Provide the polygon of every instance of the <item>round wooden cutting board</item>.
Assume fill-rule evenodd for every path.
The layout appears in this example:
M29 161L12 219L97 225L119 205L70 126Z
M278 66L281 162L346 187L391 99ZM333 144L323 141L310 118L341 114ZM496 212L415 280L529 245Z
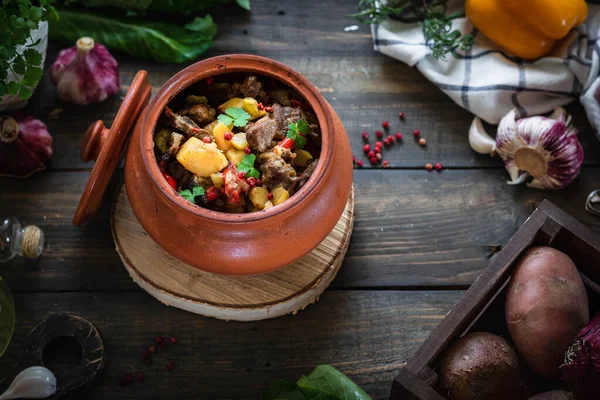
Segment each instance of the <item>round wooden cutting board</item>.
M130 275L137 284L164 304L180 308L194 313L226 320L253 321L276 317L296 312L315 302L333 279L341 265L349 244L354 218L354 190L350 196L346 208L334 229L325 240L310 253L294 263L271 273L251 276L230 276L213 274L196 269L170 256L143 230L130 206L125 188L122 186L114 203L111 215L111 227L117 251Z

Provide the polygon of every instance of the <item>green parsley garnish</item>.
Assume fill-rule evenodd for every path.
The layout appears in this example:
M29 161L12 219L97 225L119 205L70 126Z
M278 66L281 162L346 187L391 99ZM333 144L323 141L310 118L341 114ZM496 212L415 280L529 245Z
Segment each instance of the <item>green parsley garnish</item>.
M257 157L253 154L248 154L250 155L245 155L237 167L237 171L244 172L247 177L253 177L258 179L260 175L257 169L254 168L254 163Z
M196 187L193 187L192 191L188 190L181 190L179 193L183 198L193 203L195 202L195 198L199 196L205 195L205 191L203 187L199 186L194 186Z
M218 120L228 126L232 124L236 127L244 127L247 123L251 116L242 108L236 107L231 107L226 109L224 114L218 115Z
M307 141L305 136L309 133L310 129L309 124L300 118L296 123L292 123L288 125L287 138L294 140L294 145L297 149L301 149L305 146Z

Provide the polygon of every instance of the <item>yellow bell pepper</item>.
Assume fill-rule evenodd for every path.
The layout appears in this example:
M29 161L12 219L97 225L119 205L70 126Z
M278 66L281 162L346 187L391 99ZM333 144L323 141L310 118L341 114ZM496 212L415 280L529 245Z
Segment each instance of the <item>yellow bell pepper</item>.
M587 16L588 10L585 0L466 0L465 5L466 15L477 29L505 51L524 59L536 59L548 54L552 49L557 41L567 36L570 30L583 22Z

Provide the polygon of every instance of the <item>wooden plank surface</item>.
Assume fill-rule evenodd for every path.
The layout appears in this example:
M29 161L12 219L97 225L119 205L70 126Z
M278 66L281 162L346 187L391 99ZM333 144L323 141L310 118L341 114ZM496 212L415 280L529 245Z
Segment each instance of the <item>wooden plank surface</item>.
M355 0L313 3L284 1L279 5L286 15L278 15L269 2L257 1L250 15L237 11L217 12L214 16L220 27L217 43L205 57L230 53L253 53L273 58L286 64L302 73L317 87L338 113L346 128L355 154L361 157L363 144L360 133L367 130L375 143L375 130L380 129L382 121L389 120L391 133L402 131L406 139L403 144L383 153L393 167L421 168L428 162L440 162L449 167L502 167L501 160L475 154L466 142L472 115L456 105L416 69L373 51L369 29L362 25L358 31L344 32L344 27L356 22L342 17L355 10ZM81 107L62 103L57 100L54 87L49 78L48 67L62 45L50 43L44 77L32 101L30 111L46 120L55 140L55 156L49 165L51 169L91 168L91 164L79 160L79 142L87 127L97 119L103 119L109 127L134 75L140 69L147 69L154 93L174 74L187 65L159 64L138 60L119 54L114 54L119 61L122 86L121 92L103 103ZM579 128L587 165L600 165L600 145L586 119L584 109L579 105L574 105L567 108L573 116L575 126ZM415 129L419 129L428 142L427 149L420 148L410 134ZM55 108L63 108L63 112L56 120L44 118ZM399 111L406 112L406 121L402 122L396 117Z
M600 220L585 212L582 205L589 191L600 188L600 147L579 105L569 106L584 147L586 169L571 188L557 193L507 186L501 160L475 154L467 145L467 132L472 116L456 105L415 69L373 51L369 28L361 25L357 31L345 32L343 28L356 22L342 17L356 10L356 0L310 2L253 0L251 14L230 6L211 12L220 29L215 46L205 57L230 53L252 53L274 58L303 73L322 93L338 113L347 129L355 155L362 154L361 131L375 132L382 120L389 120L393 131L402 130L407 140L384 154L393 167L388 170L355 170L356 221L348 255L331 289L325 292L317 304L296 315L257 323L230 323L204 318L161 305L132 282L115 252L108 221L110 201L105 201L100 213L81 229L71 226L72 216L92 164L79 161L79 141L88 125L99 118L110 124L137 69L147 69L154 92L185 65L158 64L115 54L120 64L122 93L102 103L82 107L59 102L47 72L62 45L50 44L43 80L26 112L46 121L54 138L55 155L47 171L25 180L0 179L0 206L3 215L15 215L25 223L40 225L49 239L44 255L36 264L20 260L0 265L0 274L13 290L17 308L17 328L7 354L0 359L0 376L11 367L26 333L46 316L60 312L72 312L92 320L103 334L109 358L105 373L89 388L68 398L101 398L162 399L167 398L256 399L271 379L295 379L321 363L329 363L347 374L376 399L388 399L393 376L418 347L487 264L493 246L504 244L545 197L600 233ZM158 335L176 335L181 342L168 353L178 365L170 375L159 358L145 370L146 382L122 390L117 383L123 373L142 365L141 352ZM417 127L429 141L426 149L420 148L409 135ZM421 169L426 162L440 162L453 169L430 173ZM113 195L123 176L118 172L109 192ZM58 119L48 119L50 111L64 109ZM400 110L408 115L402 124L396 116Z
M392 291L330 291L322 295L319 302L296 315L254 323L225 322L196 316L180 310L166 307L144 293L31 293L15 295L17 326L15 336L6 355L0 359L0 371L8 371L20 345L31 328L45 317L55 313L74 313L90 320L102 333L108 358L104 373L88 388L63 399L163 399L167 398L190 399L257 399L268 383L275 379L295 380L321 363L329 363L344 372L375 399L388 399L394 374L407 360L458 299L461 291L412 292ZM155 356L151 366L144 365L141 354L159 334L165 337L177 336L178 342ZM121 389L118 384L124 373L139 369L145 373L146 381ZM164 366L167 361L175 361L175 368L170 374Z
M543 191L506 185L507 174L502 170L446 170L441 173L422 170L357 170L354 177L356 196L356 220L348 254L333 285L338 288L443 287L464 287L473 282L489 260L490 246L503 245L543 199L547 198L600 233L600 219L586 212L583 207L587 194L600 186L599 168L586 168L572 187L563 192ZM111 237L108 216L110 200L106 200L100 213L81 228L72 227L71 222L81 190L88 175L87 171L47 172L22 181L12 181L10 190L0 192L0 203L7 215L16 215L28 224L37 224L46 232L48 243L43 257L36 263L16 259L10 266L0 265L0 272L15 291L105 291L138 290L122 266Z

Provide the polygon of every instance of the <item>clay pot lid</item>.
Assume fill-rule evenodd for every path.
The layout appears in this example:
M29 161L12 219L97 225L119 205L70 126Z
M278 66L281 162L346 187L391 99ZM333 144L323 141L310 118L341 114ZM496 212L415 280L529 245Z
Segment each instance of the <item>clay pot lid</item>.
M85 162L92 160L96 160L82 195L73 219L73 224L80 227L89 217L97 212L100 206L109 182L120 160L128 138L134 124L149 101L151 90L151 86L147 79L147 74L146 70L140 70L135 76L110 129L105 128L103 121L99 120L92 124L87 130L82 142L80 151L81 159Z

